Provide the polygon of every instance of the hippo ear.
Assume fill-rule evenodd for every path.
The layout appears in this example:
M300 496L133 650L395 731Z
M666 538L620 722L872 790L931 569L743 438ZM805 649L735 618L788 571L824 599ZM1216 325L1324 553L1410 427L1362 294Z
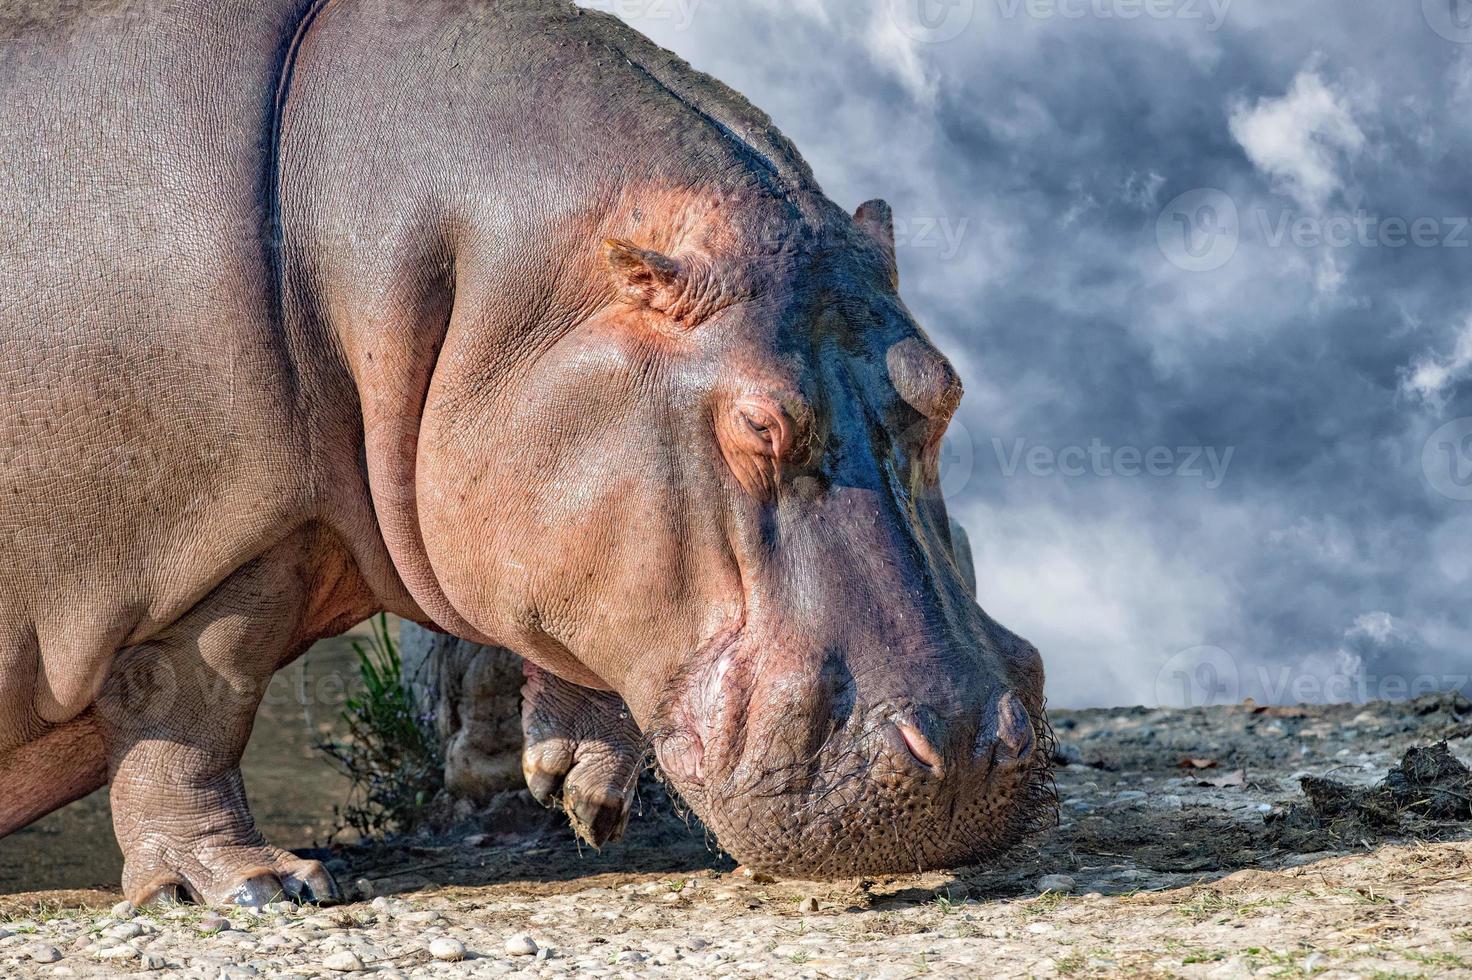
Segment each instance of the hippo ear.
M625 302L663 312L670 312L687 289L687 272L680 262L659 252L642 248L624 240L606 238L604 242L605 256L613 275L615 285Z
M876 199L862 204L854 214L855 223L870 236L879 246L887 261L892 286L898 289L898 272L892 208L884 200Z

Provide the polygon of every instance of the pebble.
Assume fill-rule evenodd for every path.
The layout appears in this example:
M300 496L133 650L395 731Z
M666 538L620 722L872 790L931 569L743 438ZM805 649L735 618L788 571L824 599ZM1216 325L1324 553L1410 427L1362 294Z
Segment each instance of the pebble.
M212 934L230 930L232 927L228 919L217 916L207 916L199 921L198 926L198 931L205 934Z
M1115 797L1116 801L1123 803L1143 801L1147 799L1149 794L1143 791L1135 790L1128 790L1117 793Z
M532 938L525 934L518 934L508 939L505 945L505 953L510 956L532 956L536 954L538 946Z
M1076 887L1076 882L1071 876L1060 874L1051 874L1042 877L1035 883L1036 890L1041 893L1051 892L1058 893L1072 893Z
M1303 969L1305 973L1311 974L1325 968L1327 959L1322 953L1315 952L1309 955L1303 962Z
M146 952L140 958L140 968L145 971L155 971L167 968L169 964L165 957L156 953Z
M347 950L343 950L330 955L322 961L323 968L336 972L355 972L364 970L365 966L361 958L354 952Z
M136 915L136 911L133 906L129 901L125 900L118 903L111 909L110 914L113 918L124 920L131 919Z
M809 896L803 899L798 905L799 912L806 913L814 913L819 910L820 904L817 898Z
M438 960L448 962L458 962L467 958L467 950L463 943L450 937L440 937L431 941L428 946L428 950L431 956Z
M375 897L375 890L372 882L366 878L359 878L353 882L353 887L359 898L366 901Z
M62 954L56 947L43 945L35 948L30 952L30 957L34 962L41 963L52 963L57 962L62 959Z
M145 931L142 925L133 921L128 921L110 927L104 930L104 934L109 937L121 941L127 941L141 936Z
M119 945L101 949L95 954L98 959L110 961L117 961L135 959L140 955L137 949L128 945Z

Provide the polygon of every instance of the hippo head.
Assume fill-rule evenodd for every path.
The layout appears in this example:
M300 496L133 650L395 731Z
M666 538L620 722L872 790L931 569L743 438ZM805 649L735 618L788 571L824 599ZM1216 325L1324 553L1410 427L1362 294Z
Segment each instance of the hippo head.
M753 867L811 877L897 872L970 863L1008 847L1052 810L1041 661L1034 647L986 616L960 570L938 481L939 445L963 394L957 373L916 324L898 297L889 207L873 201L852 217L835 209L736 222L737 203L719 199L683 209L657 230L647 216L622 237L596 236L583 260L598 284L577 323L536 356L453 398L431 395L428 409L455 415L420 452L419 487L435 499L421 508L428 556L449 599L480 636L509 646L574 681L618 690L651 740L663 774L732 855ZM449 343L442 356L481 362L474 343Z

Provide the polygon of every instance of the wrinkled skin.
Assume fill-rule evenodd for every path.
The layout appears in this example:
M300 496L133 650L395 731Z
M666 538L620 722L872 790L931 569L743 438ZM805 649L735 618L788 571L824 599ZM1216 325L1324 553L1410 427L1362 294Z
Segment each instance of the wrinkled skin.
M836 875L970 863L1011 845L1048 806L1038 652L983 614L959 574L937 483L938 443L962 393L954 372L899 301L889 208L873 201L852 217L824 198L798 153L745 101L610 19L546 0L361 0L65 5L22 0L0 11L4 258L0 328L0 548L0 834L110 780L127 895L137 903L171 895L252 904L279 893L316 901L335 894L325 871L266 845L247 811L237 762L270 674L317 640L383 609L476 642L506 645L567 682L621 695L670 781L738 860L784 873Z

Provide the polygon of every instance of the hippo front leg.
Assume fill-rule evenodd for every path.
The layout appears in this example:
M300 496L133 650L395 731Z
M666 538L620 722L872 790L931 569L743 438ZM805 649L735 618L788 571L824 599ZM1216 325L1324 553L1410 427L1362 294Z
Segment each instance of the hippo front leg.
M577 835L595 847L620 838L625 830L636 784L646 756L643 738L622 699L617 694L592 690L568 682L526 661L522 711L524 742L522 765L529 790L545 806L560 801Z
M262 558L235 573L159 639L121 651L97 704L111 775L111 806L116 834L125 858L123 892L136 905L183 899L257 907L276 899L323 902L339 895L330 874L317 862L300 859L267 843L256 828L248 808L239 765L259 702L273 671L296 642L305 591L296 565Z

